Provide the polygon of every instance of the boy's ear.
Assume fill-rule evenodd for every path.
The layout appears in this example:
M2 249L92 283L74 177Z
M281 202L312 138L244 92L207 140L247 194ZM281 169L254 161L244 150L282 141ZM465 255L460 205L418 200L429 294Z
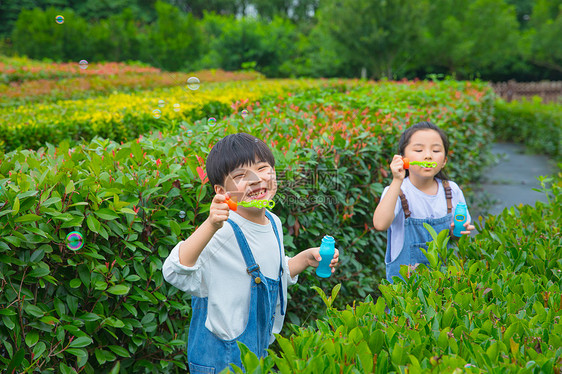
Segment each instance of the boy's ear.
M214 186L214 190L216 194L220 194L224 195L227 191L226 190L223 186L217 184Z

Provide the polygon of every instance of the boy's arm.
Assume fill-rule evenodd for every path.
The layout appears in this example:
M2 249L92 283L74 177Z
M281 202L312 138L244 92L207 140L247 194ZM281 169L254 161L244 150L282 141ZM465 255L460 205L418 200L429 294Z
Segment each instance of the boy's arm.
M179 251L179 256L180 264L189 267L193 267L203 250L212 238L218 229L213 226L208 219L190 236L180 244Z
M229 209L227 204L225 202L226 198L225 195L216 194L211 204L209 216L199 228L180 245L179 252L179 256L180 264L189 267L193 267L205 247L213 237L216 231L220 229L228 218Z
M319 253L319 247L315 247L304 250L293 257L288 260L290 275L292 279L303 271L309 266L318 267L321 257ZM335 272L335 267L339 260L339 252L336 247L334 256L331 261L332 272Z

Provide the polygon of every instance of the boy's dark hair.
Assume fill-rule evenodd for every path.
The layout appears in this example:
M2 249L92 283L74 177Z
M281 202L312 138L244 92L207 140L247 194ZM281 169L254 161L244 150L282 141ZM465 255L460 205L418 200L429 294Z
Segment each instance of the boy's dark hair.
M226 136L214 145L209 154L206 161L206 169L207 175L212 186L219 185L223 186L227 175L240 166L252 164L256 162L268 162L273 168L275 165L275 160L273 154L267 145L260 139L246 133L238 133Z
M405 150L406 146L409 144L411 136L416 132L420 130L425 130L429 129L434 130L439 134L442 140L444 146L444 150L445 156L448 156L449 146L449 142L447 136L443 130L431 122L427 121L423 121L415 124L410 127L404 131L401 135L399 142L399 152L403 157ZM443 180L449 180L449 178L443 169L435 176ZM409 174L408 170L406 170L406 176L410 175Z

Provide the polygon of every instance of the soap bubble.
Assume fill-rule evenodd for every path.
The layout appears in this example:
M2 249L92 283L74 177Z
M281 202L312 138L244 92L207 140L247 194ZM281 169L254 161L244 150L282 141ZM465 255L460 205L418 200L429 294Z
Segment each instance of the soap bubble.
M213 117L212 117L208 119L208 123L210 127L211 126L212 127L216 125L216 119Z
M187 132L187 136L190 137L193 135L193 131L192 130L188 130Z
M56 18L56 23L59 24L63 24L64 22L64 17L61 15L57 15Z
M88 66L88 62L85 60L80 60L79 64L80 68L84 70L85 68L86 70Z
M249 114L247 110L245 110L245 109L241 111L241 116L244 118L246 118L248 115Z
M196 77L189 77L187 81L188 88L192 90L196 90L199 88L200 82L198 78Z
M180 104L176 103L174 104L173 105L173 109L175 112L179 112L181 108L180 109Z
M179 214L180 219L182 219L186 217L186 215L185 211L180 211Z
M158 106L162 108L163 107L165 106L165 101L163 100L159 100L158 102Z
M153 113L153 117L156 119L159 119L161 116L161 111L158 109L154 109L152 113Z
M73 231L68 234L65 241L67 246L70 250L76 251L80 249L84 245L84 241L81 233L77 232L78 231Z

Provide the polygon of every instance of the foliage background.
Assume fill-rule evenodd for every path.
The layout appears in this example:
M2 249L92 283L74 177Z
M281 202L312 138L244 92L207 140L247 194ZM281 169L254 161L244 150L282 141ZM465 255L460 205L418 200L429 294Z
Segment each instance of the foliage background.
M453 75L461 79L479 78L495 81L514 79L519 81L562 80L562 3L558 0L396 0L312 0L286 1L244 0L184 1L122 0L109 2L60 0L25 0L0 2L0 52L56 61L77 62L83 59L92 62L139 60L165 70L193 71L205 68L232 70L252 68L270 77L311 77L424 78L429 74ZM65 15L65 23L59 26L54 21L57 14Z

